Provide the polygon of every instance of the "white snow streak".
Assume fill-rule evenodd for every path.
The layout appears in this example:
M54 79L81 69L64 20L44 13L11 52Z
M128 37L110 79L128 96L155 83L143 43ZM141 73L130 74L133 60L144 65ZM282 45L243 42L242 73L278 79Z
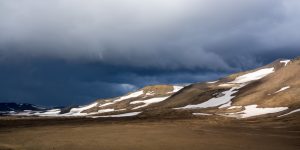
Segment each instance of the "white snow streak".
M213 114L203 113L191 113L194 115L201 115L208 116Z
M112 115L100 116L92 116L92 118L106 117L126 117L135 116L141 113L142 112L132 112L128 113L120 114L116 115Z
M279 117L287 116L288 115L298 112L300 112L300 108L295 110L294 110L288 113L278 116Z
M99 106L100 107L102 107L114 104L117 102L118 102L128 99L137 97L143 94L145 92L142 90L135 92L125 96L120 97L117 99L111 102L105 103Z
M283 60L281 61L280 62L280 63L284 63L286 67L287 65L290 61L291 60Z
M230 84L226 83L224 84L219 84L218 86L224 87L231 86L229 87L236 85L234 84Z
M139 91L138 91L125 96L123 96L115 100L117 102L132 98L137 97L143 94L143 90Z
M187 109L204 108L214 107L224 104L229 103L229 105L227 104L229 107L231 103L231 99L234 98L233 94L237 92L237 89L241 88L239 87L234 87L230 89L230 90L222 92L223 96L217 97L212 98L205 102L198 104L183 106L185 107L175 108L176 109Z
M242 108L242 106L232 106L226 109L231 109Z
M78 108L72 108L69 113L66 114L70 115L86 115L86 113L81 113L82 111L87 110L96 106L97 106L98 103L96 102L97 103L93 103L89 105Z
M99 106L100 107L102 107L107 106L115 103L112 102L107 102L109 103L105 103Z
M285 86L287 87L283 87L274 93L278 93L285 90L290 88L290 86Z
M230 101L224 104L219 107L220 108L230 107L232 102Z
M24 111L12 114L10 115L19 116L30 116L34 115L35 111L28 110L24 110Z
M177 92L183 88L183 86L173 86L173 93Z
M232 81L228 83L246 83L251 81L258 80L274 72L274 68L273 67L271 68L267 68L258 70L254 72L243 75L238 77L233 81Z
M240 118L247 118L255 116L263 115L267 114L280 112L288 109L288 107L282 107L266 108L257 108L257 105L247 105L249 106L245 106L245 110L244 110L240 112L232 113L230 113L223 115L226 116Z
M165 97L161 97L153 98L145 100L141 100L135 101L130 102L130 104L132 104L145 103L143 105L139 106L138 106L132 109L138 109L144 107L145 107L151 104L160 102L166 100L169 96Z
M155 92L153 91L149 92L147 92L144 97L155 95Z
M178 92L180 90L185 87L183 86L173 86L173 91L168 92L167 94L174 93Z
M215 80L217 81L210 81L206 83L211 84L218 82L220 80Z
M40 112L34 113L34 115L43 116L57 116L61 114L58 114L62 111L59 109L52 109L50 110L49 110L45 112Z
M113 109L101 109L103 110L98 110L98 113L103 113L116 111Z

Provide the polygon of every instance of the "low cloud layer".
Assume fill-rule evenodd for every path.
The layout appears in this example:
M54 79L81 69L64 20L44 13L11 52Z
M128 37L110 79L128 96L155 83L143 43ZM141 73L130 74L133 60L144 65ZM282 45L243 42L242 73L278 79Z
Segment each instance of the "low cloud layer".
M1 73L1 88L6 90L5 94L0 94L0 100L26 99L43 104L68 104L73 99L75 103L83 103L96 97L105 97L114 96L131 90L147 84L162 83L177 83L201 81L215 78L228 73L251 68L264 64L279 58L292 58L300 54L300 35L298 31L300 24L300 0L294 0L189 0L104 0L100 1L94 0L47 0L43 1L25 0L1 0L0 5L0 68L6 70ZM61 94L50 93L52 89L64 89ZM26 95L16 97L12 96L14 92ZM45 91L43 92L35 92L35 88ZM111 92L97 93L102 90L106 90ZM20 73L28 77L19 77ZM40 64L48 64L47 68ZM67 71L73 69L79 72ZM75 90L79 94L73 94ZM55 96L49 98L50 94Z

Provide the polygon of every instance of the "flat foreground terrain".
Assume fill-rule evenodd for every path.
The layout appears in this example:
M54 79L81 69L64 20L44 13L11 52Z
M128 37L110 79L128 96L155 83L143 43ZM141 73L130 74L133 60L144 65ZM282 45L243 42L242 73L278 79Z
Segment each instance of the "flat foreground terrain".
M64 149L69 150L142 150L197 150L201 149L206 150L243 149L252 150L250 149L261 150L293 150L291 149L300 150L300 137L298 127L288 128L283 128L279 125L273 128L267 127L258 127L252 123L223 122L219 123L213 120L198 119L180 120L166 120L162 121L158 120L147 121L143 120L111 121L106 121L86 119L72 121L54 120L25 120L17 122L6 120L0 120L0 150L39 150L43 149L48 150Z

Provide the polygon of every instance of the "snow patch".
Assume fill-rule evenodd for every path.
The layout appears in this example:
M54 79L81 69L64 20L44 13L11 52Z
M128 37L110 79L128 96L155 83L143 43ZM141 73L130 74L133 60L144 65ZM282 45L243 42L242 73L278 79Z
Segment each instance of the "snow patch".
M103 113L116 111L113 109L101 109L103 110L98 110L98 113Z
M273 67L271 68L267 68L258 70L254 72L243 75L238 77L233 81L232 81L228 83L246 83L251 81L258 80L274 72L274 68Z
M245 110L244 110L240 112L234 113L229 113L224 115L226 116L240 118L247 118L255 116L263 115L267 114L280 112L288 109L288 107L282 107L266 108L257 108L257 105L247 105L249 106L245 106Z
M135 92L125 96L123 96L115 100L115 102L117 102L132 98L137 97L143 94L143 91L141 90L136 92Z
M115 115L100 116L91 116L91 118L95 118L106 117L126 117L135 116L141 113L142 112L129 112L131 113L127 113Z
M144 107L145 107L151 104L160 102L166 100L169 96L165 97L161 97L153 98L145 100L141 100L135 101L130 102L130 104L132 104L145 103L143 105L139 106L138 106L132 109L138 109Z
M191 114L198 116L196 115L200 115L207 116L211 115L213 114L203 113L193 113Z
M214 107L224 104L227 106L225 107L230 106L231 102L231 99L234 98L233 94L237 92L237 89L241 88L239 87L234 87L230 89L230 90L222 92L223 96L217 97L212 98L205 102L199 104L191 105L183 106L185 107L175 108L176 109L187 109L204 108Z
M12 114L10 115L19 116L31 116L35 115L33 114L37 112L29 110L23 110L25 111L14 113L16 114Z
M99 107L104 107L115 103L111 102L108 102L108 103L101 104Z
M289 60L283 60L281 61L280 62L280 63L284 63L285 66L287 66L287 64L291 61Z
M105 103L99 106L99 107L103 107L111 105L116 103L117 102L118 102L128 99L137 97L143 94L144 93L141 89L140 91L134 92L128 95L120 97L117 99L111 102Z
M61 110L59 109L50 109L52 110L48 110L45 112L38 112L34 113L34 115L43 116L56 116L60 115Z
M226 87L230 86L230 87L235 85L236 84L232 84L224 83L226 84L221 84L217 86Z
M148 92L144 95L146 96L144 97L149 96L155 95L155 92L153 91L149 92Z
M219 81L220 80L215 80L217 81L212 81L206 82L209 84L213 84Z
M242 108L242 106L232 106L228 108L226 109L233 109Z
M183 88L185 87L181 86L173 86L173 93L177 92Z
M66 114L73 115L86 115L86 113L81 113L82 111L87 110L96 106L97 106L98 103L96 102L97 103L93 103L89 105L77 108L72 108L69 113Z
M220 106L219 108L223 108L230 107L232 102L230 101Z
M173 86L173 91L168 92L167 94L174 93L175 93L182 89L183 88L185 87L181 86Z
M290 86L286 86L284 87L283 87L274 93L274 94L277 93L278 93L285 90L290 88Z

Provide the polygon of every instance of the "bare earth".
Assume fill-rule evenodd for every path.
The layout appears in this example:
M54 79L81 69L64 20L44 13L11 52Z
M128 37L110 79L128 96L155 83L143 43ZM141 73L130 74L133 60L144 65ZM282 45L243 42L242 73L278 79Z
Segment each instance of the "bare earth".
M197 150L201 149L206 150L221 150L228 149L233 150L237 149L274 150L285 150L300 149L300 133L298 123L290 127L283 127L284 122L278 123L258 123L252 120L246 121L236 121L212 119L207 119L166 120L142 120L138 119L128 120L78 119L48 119L0 120L0 149L3 150L39 150L43 149L48 150L62 150L66 149L71 150L77 150L81 149L88 150L183 150Z

